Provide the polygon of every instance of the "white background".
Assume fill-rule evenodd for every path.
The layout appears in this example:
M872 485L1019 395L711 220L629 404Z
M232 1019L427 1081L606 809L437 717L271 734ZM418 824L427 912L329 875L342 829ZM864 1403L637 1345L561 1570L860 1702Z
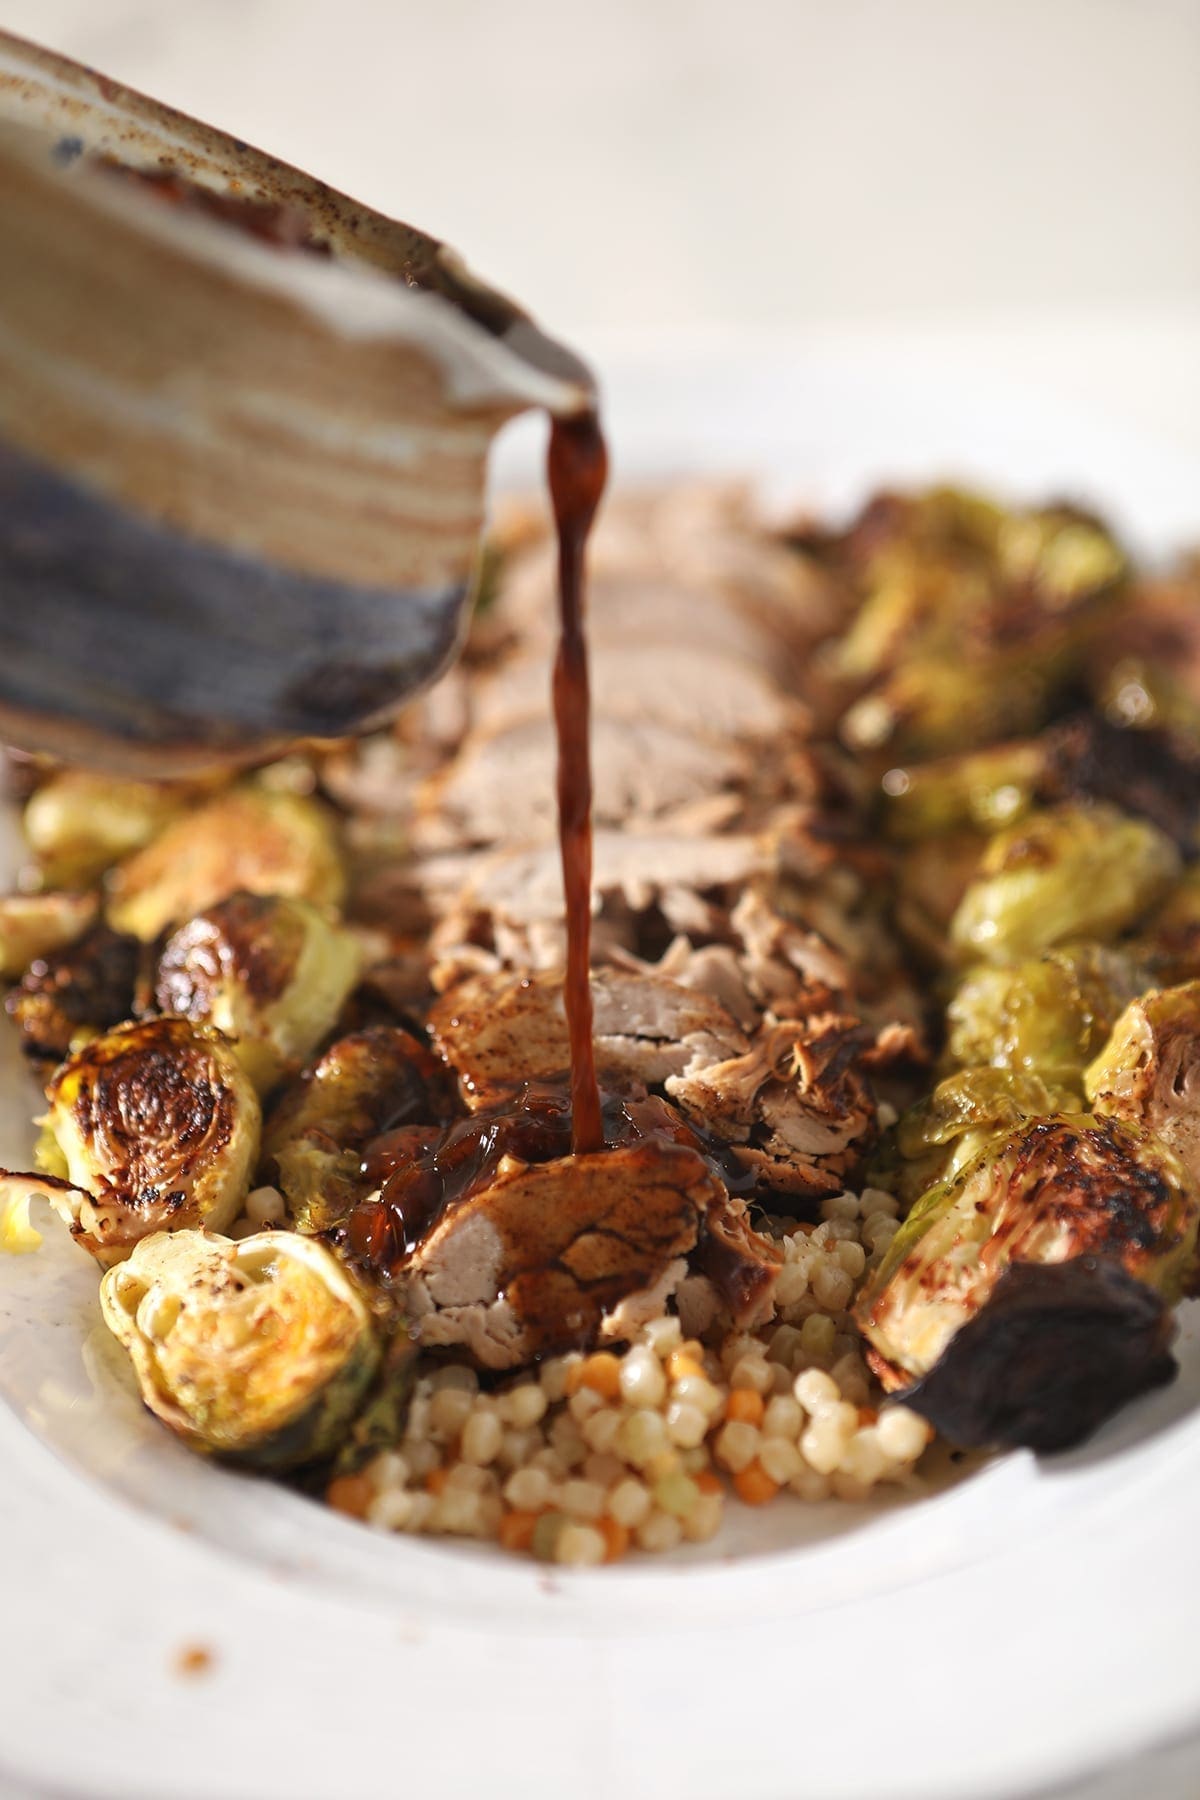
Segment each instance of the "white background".
M614 337L784 331L840 346L885 338L946 349L1051 387L1200 450L1200 0L424 0L0 0L0 24L50 43L281 154L371 202L447 238L554 327L600 353Z

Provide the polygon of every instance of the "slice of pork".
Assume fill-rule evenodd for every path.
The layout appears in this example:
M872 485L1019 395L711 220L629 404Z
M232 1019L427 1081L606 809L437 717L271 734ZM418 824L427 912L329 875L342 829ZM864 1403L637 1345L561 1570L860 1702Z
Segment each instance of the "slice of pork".
M529 844L548 840L555 828L555 744L553 722L546 714L487 733L473 733L447 768L421 790L412 828L418 850ZM737 746L716 744L694 731L648 719L622 721L595 719L592 735L594 784L593 817L597 827L615 827L632 821L669 828L676 815L686 826L689 808L711 805L714 795L739 795L749 786L750 766Z
M707 1207L722 1201L725 1191L699 1154L683 1146L649 1140L632 1147L525 1167L453 1207L416 1250L403 1280L408 1315L417 1340L427 1346L460 1347L486 1369L516 1368L541 1355L626 1335L636 1320L659 1313L687 1270L687 1256L696 1246Z
M689 643L647 644L635 638L623 645L598 644L589 661L593 718L636 723L647 720L720 741L765 742L790 734L800 735L807 727L807 715L766 671L723 653ZM472 697L474 729L492 732L529 720L545 720L548 705L549 677L546 654L540 651L509 659L476 684Z
M546 1080L562 1074L569 1067L569 1047L560 976L551 975L514 976L502 973L467 978L445 993L431 1009L428 1020L433 1042L457 1073L467 1104L474 1109L487 1105L526 1082ZM748 1041L736 1022L715 999L655 976L601 969L593 977L594 1034L598 1075L602 1085L623 1093L666 1083L669 1078L744 1054Z

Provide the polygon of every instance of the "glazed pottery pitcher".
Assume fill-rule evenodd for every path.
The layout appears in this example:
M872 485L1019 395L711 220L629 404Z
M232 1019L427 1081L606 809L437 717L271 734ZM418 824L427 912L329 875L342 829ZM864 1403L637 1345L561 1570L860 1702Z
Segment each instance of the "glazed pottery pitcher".
M153 774L266 753L289 739L340 736L378 723L452 659L466 625L482 526L487 451L498 427L529 406L570 417L595 405L589 372L514 305L473 278L445 245L363 207L270 157L62 58L0 33L0 739Z

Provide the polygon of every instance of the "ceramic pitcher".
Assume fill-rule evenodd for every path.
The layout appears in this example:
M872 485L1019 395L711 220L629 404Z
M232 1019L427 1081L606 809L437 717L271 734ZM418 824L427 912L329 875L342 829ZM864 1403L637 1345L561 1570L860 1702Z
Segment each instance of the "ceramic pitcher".
M0 33L0 739L161 774L271 749L287 738L339 736L374 724L447 665L465 628L480 540L488 446L502 422L529 406L571 416L595 403L587 369L509 301L477 281L442 243L359 205L291 167L63 58Z

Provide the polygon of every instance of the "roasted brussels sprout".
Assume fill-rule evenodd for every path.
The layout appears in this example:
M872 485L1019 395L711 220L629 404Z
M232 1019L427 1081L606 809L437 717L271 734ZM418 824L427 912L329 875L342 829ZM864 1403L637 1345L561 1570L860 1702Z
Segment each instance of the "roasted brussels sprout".
M1084 943L1009 965L976 967L965 977L947 1007L947 1061L964 1068L983 1066L1034 1073L1048 1081L1081 1091L1083 1069L1106 1041L1120 1012L1144 987L1143 971L1134 956L1121 948Z
M340 905L345 881L331 813L319 802L307 796L270 791L258 784L245 782L174 821L144 849L120 864L112 875L108 915L113 926L145 940L238 891L306 899L320 905Z
M1168 838L1148 821L1130 817L1107 805L1067 805L1041 811L992 838L984 849L978 870L952 919L951 938L962 958L1002 962L1032 955L1078 938L1111 938L1135 922L1164 894L1179 874L1179 854Z
M36 959L6 1001L7 1010L20 1029L24 1053L36 1060L60 1062L85 1041L131 1017L142 949L136 939L116 933L101 923L68 949Z
M1191 624L1192 642L1186 647L1191 668L1167 659L1159 660L1139 647L1106 662L1098 671L1094 686L1095 699L1108 719L1118 726L1137 728L1161 724L1200 743L1200 691L1196 671L1196 646L1200 639L1200 624Z
M1122 613L1094 648L1090 671L1093 691L1108 717L1118 724L1140 728L1162 726L1180 732L1193 743L1200 743L1200 569L1193 558L1192 564L1165 577L1142 578Z
M1080 659L1088 632L1125 576L1124 555L1095 521L1067 507L1009 514L972 496L942 490L908 501L892 499L886 513L878 508L847 540L847 560L862 601L858 618L833 657L833 673L866 688L843 718L843 735L851 748L909 758L962 750L1036 728Z
M91 926L99 914L99 900L95 894L55 892L38 894L12 894L0 896L0 979L18 980L37 959L50 956L77 941Z
M855 1316L869 1347L868 1360L889 1391L905 1391L906 1401L955 1441L966 1444L1007 1443L1053 1450L1077 1441L1131 1396L1171 1375L1169 1306L1178 1300L1194 1259L1200 1196L1178 1159L1151 1135L1122 1121L1068 1113L1023 1124L928 1192L915 1206L856 1303Z
M895 924L913 950L929 962L940 967L954 960L949 927L979 865L987 839L977 832L960 831L914 843L901 852L897 870L895 908Z
M906 843L965 829L989 833L1017 822L1032 806L1045 770L1046 750L1040 741L1023 739L886 772L882 780L884 826L891 837Z
M1097 519L1078 508L1060 504L1006 517L995 550L1003 579L1017 593L1032 592L1050 616L1110 594L1127 576L1127 563L1124 553Z
M161 1012L214 1026L233 1039L237 1053L261 1094L301 1061L331 1029L359 974L360 956L356 940L309 902L240 892L212 906L180 927L166 942L158 962L154 987L156 1005Z
M375 1137L400 1128L444 1119L452 1105L447 1069L422 1043L400 1027L375 1026L341 1037L285 1092L267 1120L263 1139L263 1170L284 1194L293 1221L301 1232L318 1233L340 1223L368 1189L361 1172L363 1148Z
M1200 979L1171 989L1150 992L1130 1004L1117 1022L1108 1044L1084 1074L1087 1097L1098 1114L1114 1116L1148 1128L1177 1155L1195 1181L1200 1185Z
M47 1088L47 1135L62 1157L68 1181L84 1197L69 1219L72 1233L105 1267L127 1256L135 1243L155 1232L201 1226L220 1231L237 1215L260 1150L260 1108L254 1089L228 1041L217 1031L169 1018L125 1025L91 1042L56 1071Z
M100 1286L104 1322L129 1354L146 1405L193 1448L260 1468L283 1470L328 1456L343 1439L379 1363L376 1327L365 1301L333 1253L315 1242L284 1231L265 1231L237 1242L192 1230L146 1238L125 1262L107 1272Z
M87 887L117 861L142 848L182 810L188 796L186 789L73 769L57 772L34 792L23 813L24 836L35 854L48 887Z
M1151 821L1187 853L1196 846L1200 811L1200 746L1166 730L1121 728L1097 714L1087 713L1067 720L1045 733L1040 741L1047 762L1039 790L1043 798L1061 801L1083 799L1108 802L1125 812Z
M942 1079L929 1096L901 1115L872 1179L912 1203L935 1182L948 1178L973 1159L985 1145L1023 1120L1078 1107L1080 1093L1044 1081L1040 1075L1024 1070L979 1067L960 1070Z

